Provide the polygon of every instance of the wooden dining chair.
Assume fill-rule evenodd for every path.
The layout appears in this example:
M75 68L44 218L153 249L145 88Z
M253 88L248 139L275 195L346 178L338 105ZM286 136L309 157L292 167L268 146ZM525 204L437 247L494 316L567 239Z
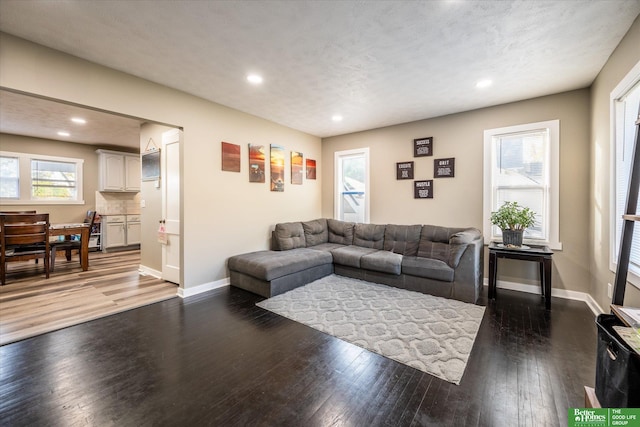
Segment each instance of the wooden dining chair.
M36 210L24 210L22 211L0 211L0 215L15 214L35 214L36 212ZM35 260L36 264L37 264L39 260L37 257Z
M49 243L49 214L0 214L0 274L1 284L5 286L6 280L6 263L13 261L23 261L33 259L43 258L46 278L49 278L49 256L50 252Z
M64 250L65 252L67 262L71 260L71 250L77 250L80 258L82 255L82 244L81 240L77 240L69 239L70 240L54 241L50 242L51 248L51 254L50 271L54 271L55 268L56 252ZM89 232L90 234L95 221L96 211L88 210L83 222L89 225Z

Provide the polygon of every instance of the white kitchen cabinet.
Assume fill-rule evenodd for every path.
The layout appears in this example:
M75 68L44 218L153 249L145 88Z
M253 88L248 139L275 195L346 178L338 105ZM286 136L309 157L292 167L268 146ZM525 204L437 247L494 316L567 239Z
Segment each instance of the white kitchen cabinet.
M119 152L107 150L96 150L99 156L99 191L110 192L139 192L141 182L140 159L139 154Z
M139 215L127 215L127 222L126 239L127 245L135 245L140 244L141 238L141 226L140 219Z
M126 215L109 215L107 216L103 216L103 226L102 228L103 234L104 250L112 248L126 246Z
M118 248L125 248L131 246L137 247L140 243L141 224L139 215L103 215L102 236L103 246L103 250Z
M124 155L125 169L125 191L130 191L139 192L141 188L141 161L139 155Z

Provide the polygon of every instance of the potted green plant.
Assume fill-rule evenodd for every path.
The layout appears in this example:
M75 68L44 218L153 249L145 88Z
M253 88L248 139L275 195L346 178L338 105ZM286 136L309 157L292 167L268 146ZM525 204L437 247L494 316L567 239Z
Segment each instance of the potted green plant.
M521 206L516 202L506 202L496 211L491 213L490 222L497 226L502 230L503 242L506 246L522 246L523 236L524 230L532 226L535 222L535 212L527 207Z

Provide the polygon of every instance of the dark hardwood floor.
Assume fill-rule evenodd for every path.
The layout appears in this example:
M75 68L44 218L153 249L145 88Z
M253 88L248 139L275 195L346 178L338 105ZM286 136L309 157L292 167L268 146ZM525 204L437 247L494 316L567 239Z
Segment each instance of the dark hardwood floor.
M343 426L395 425L438 426L567 426L567 408L584 406L583 385L593 386L595 373L596 331L593 315L584 303L553 298L551 313L544 310L540 297L500 289L498 301L486 303L487 310L461 384L456 386L254 306L262 298L236 288L224 288L189 298L169 300L0 347L0 425L191 426Z

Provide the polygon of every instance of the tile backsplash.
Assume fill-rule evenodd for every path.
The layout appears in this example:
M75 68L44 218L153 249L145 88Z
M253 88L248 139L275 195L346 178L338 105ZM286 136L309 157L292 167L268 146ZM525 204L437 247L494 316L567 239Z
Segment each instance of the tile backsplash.
M102 192L96 191L96 210L98 214L103 215L137 214L140 214L140 193L128 193Z

